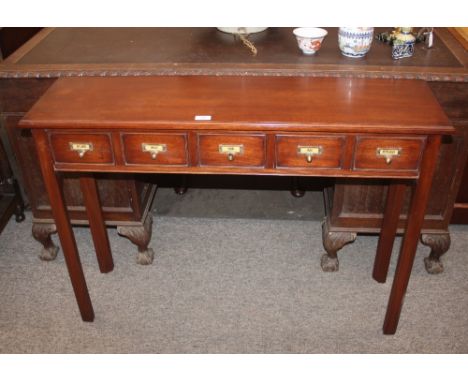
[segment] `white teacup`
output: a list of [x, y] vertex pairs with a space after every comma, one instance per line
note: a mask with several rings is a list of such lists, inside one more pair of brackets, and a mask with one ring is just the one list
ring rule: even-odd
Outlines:
[[299, 47], [305, 55], [310, 55], [315, 54], [321, 47], [323, 40], [328, 33], [325, 29], [313, 27], [308, 27], [304, 28], [297, 28], [292, 31], [296, 37]]

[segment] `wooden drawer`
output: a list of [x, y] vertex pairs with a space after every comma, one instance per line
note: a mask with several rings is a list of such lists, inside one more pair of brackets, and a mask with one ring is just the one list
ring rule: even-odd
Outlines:
[[265, 147], [266, 139], [265, 134], [199, 134], [198, 139], [199, 157], [200, 165], [205, 166], [254, 167], [265, 167]]
[[425, 138], [376, 137], [368, 137], [364, 138], [358, 137], [356, 142], [354, 158], [354, 168], [363, 170], [368, 169], [391, 170], [418, 170], [423, 148], [425, 143]]
[[310, 136], [288, 135], [276, 135], [276, 166], [280, 168], [296, 167], [305, 168], [313, 167], [318, 168], [341, 168], [342, 156], [345, 140], [343, 136], [336, 137], [326, 136]]
[[59, 163], [112, 164], [114, 163], [112, 145], [110, 135], [105, 133], [97, 134], [79, 134], [57, 133], [51, 133], [49, 136], [50, 143], [55, 161]]
[[151, 133], [153, 134], [135, 134], [123, 134], [121, 135], [125, 160], [127, 164], [151, 165], [184, 166], [188, 165], [187, 144], [187, 136], [185, 133], [175, 134]]

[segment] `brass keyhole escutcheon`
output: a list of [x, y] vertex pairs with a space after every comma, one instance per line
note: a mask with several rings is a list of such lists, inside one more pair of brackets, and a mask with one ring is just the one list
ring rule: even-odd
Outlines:
[[228, 159], [229, 161], [233, 161], [234, 159], [234, 154], [230, 153], [228, 155]]

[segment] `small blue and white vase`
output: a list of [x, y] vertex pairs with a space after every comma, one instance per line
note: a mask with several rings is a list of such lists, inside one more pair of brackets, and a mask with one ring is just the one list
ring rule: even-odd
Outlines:
[[395, 39], [393, 40], [392, 51], [392, 58], [396, 60], [407, 57], [411, 57], [414, 53], [414, 46], [416, 38], [411, 32], [413, 28], [407, 27], [401, 27], [399, 32], [395, 35]]
[[364, 57], [370, 49], [373, 39], [374, 27], [340, 27], [338, 34], [338, 41], [341, 52], [344, 56], [351, 57], [355, 58]]

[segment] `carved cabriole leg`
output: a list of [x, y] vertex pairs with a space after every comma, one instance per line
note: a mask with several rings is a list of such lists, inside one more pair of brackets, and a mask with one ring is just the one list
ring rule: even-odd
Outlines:
[[420, 239], [423, 244], [429, 246], [431, 249], [429, 256], [424, 259], [425, 266], [426, 270], [429, 274], [437, 274], [442, 273], [444, 269], [443, 264], [440, 259], [443, 254], [447, 252], [450, 247], [451, 242], [449, 233], [444, 233], [442, 234], [422, 234]]
[[347, 244], [353, 242], [356, 238], [357, 234], [352, 232], [334, 232], [329, 230], [329, 226], [326, 220], [322, 223], [322, 235], [323, 245], [326, 253], [322, 255], [321, 260], [321, 266], [323, 271], [328, 272], [333, 272], [338, 271], [339, 267], [339, 263], [337, 255], [337, 252]]
[[148, 245], [151, 239], [152, 229], [152, 218], [151, 214], [148, 214], [142, 226], [121, 226], [117, 227], [117, 232], [121, 235], [126, 237], [133, 243], [138, 246], [138, 252], [136, 256], [136, 262], [141, 265], [148, 265], [152, 263], [154, 256], [154, 252], [152, 248], [148, 248]]
[[39, 256], [40, 260], [50, 261], [55, 259], [59, 250], [59, 247], [55, 245], [51, 238], [51, 235], [57, 233], [57, 229], [55, 224], [45, 223], [33, 223], [32, 228], [32, 234], [34, 238], [43, 245], [43, 247]]

